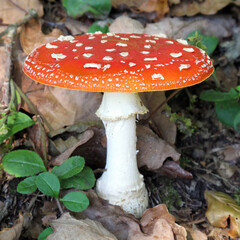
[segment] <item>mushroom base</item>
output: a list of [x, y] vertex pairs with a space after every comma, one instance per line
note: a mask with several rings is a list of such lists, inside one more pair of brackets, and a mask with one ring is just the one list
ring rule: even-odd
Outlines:
[[[101, 180], [98, 181], [97, 182], [96, 189], [98, 196], [105, 200], [108, 200], [110, 204], [117, 205], [121, 207], [122, 209], [128, 213], [132, 214], [137, 218], [141, 218], [144, 211], [147, 209], [148, 205], [148, 193], [146, 189], [145, 185], [142, 180], [142, 185], [131, 189], [127, 189], [126, 191], [117, 191], [116, 193], [116, 188], [113, 192], [107, 191], [106, 193], [102, 190], [100, 186], [101, 184]], [[142, 179], [142, 175], [140, 175]]]

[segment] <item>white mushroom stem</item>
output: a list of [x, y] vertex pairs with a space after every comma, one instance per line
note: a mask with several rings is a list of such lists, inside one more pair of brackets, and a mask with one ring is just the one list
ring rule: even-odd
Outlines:
[[143, 177], [138, 170], [136, 156], [136, 125], [135, 114], [143, 114], [147, 112], [147, 110], [136, 93], [105, 93], [103, 99], [102, 103], [96, 114], [100, 117], [104, 124], [107, 138], [107, 151], [106, 170], [100, 178], [98, 179], [96, 187], [97, 192], [100, 197], [107, 200], [112, 204], [121, 206], [125, 211], [134, 215], [139, 218], [148, 205], [148, 195], [143, 181]]

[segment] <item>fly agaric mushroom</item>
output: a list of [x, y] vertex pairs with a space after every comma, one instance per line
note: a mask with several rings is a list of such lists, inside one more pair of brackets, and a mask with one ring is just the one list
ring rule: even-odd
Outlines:
[[98, 180], [96, 186], [96, 191], [100, 197], [107, 200], [112, 204], [121, 206], [126, 211], [140, 217], [148, 204], [148, 195], [144, 184], [142, 175], [138, 172], [136, 157], [136, 124], [135, 115], [147, 113], [147, 111], [137, 93], [151, 91], [158, 91], [182, 88], [200, 83], [211, 75], [213, 71], [212, 62], [205, 52], [199, 48], [188, 45], [185, 40], [175, 40], [164, 38], [160, 35], [122, 34], [106, 34], [96, 33], [79, 36], [61, 36], [55, 41], [42, 46], [30, 53], [24, 63], [24, 72], [35, 81], [48, 85], [77, 90], [97, 92], [104, 92], [102, 103], [96, 114], [100, 117], [104, 124], [107, 138], [107, 155], [106, 170]]

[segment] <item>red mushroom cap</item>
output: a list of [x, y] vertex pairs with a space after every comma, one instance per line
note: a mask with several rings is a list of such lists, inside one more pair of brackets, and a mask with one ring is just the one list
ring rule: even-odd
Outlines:
[[180, 88], [194, 85], [201, 82], [211, 75], [214, 69], [211, 61], [207, 54], [202, 50], [187, 44], [186, 40], [174, 40], [165, 38], [155, 35], [129, 34], [114, 34], [110, 33], [106, 34], [95, 33], [73, 37], [73, 36], [60, 37], [57, 41], [44, 45], [36, 49], [29, 55], [24, 63], [24, 71], [30, 78], [44, 84], [71, 89], [77, 89], [86, 91], [105, 92], [137, 92], [166, 90]]

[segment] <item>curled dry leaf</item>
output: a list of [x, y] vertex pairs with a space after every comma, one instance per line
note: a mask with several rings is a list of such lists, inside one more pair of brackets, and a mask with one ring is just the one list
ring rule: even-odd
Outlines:
[[110, 32], [115, 33], [137, 33], [142, 34], [144, 30], [144, 28], [142, 24], [140, 22], [129, 17], [124, 15], [122, 15], [114, 20], [112, 24], [111, 24], [109, 28]]
[[68, 159], [75, 150], [78, 147], [84, 144], [90, 140], [94, 135], [94, 131], [92, 130], [86, 130], [83, 134], [80, 140], [73, 146], [68, 149], [62, 153], [51, 162], [51, 164], [55, 166], [55, 165], [59, 165], [63, 163], [66, 159]]
[[4, 229], [0, 231], [0, 240], [15, 240], [19, 239], [23, 229], [28, 227], [31, 222], [31, 215], [26, 213], [27, 214], [21, 215], [23, 214], [19, 214], [19, 218], [17, 224], [16, 223], [13, 227]]
[[181, 168], [181, 166], [176, 162], [168, 160], [166, 160], [163, 165], [159, 170], [158, 172], [162, 175], [167, 176], [174, 178], [184, 178], [191, 179], [193, 177], [191, 173]]
[[16, 4], [11, 3], [11, 1], [7, 0], [1, 0], [0, 14], [0, 18], [4, 24], [13, 24], [23, 19], [26, 13], [27, 12], [31, 9], [35, 9], [38, 13], [39, 17], [43, 15], [43, 7], [39, 0], [34, 0], [29, 1], [23, 0], [14, 0], [14, 3]]
[[225, 51], [224, 55], [228, 60], [229, 62], [233, 62], [237, 60], [235, 59], [238, 59], [240, 55], [240, 28], [238, 27], [237, 27], [233, 29], [233, 39], [230, 41], [226, 41], [221, 44], [221, 49], [222, 47]]
[[44, 204], [42, 208], [41, 206], [41, 215], [43, 216], [41, 220], [42, 220], [42, 225], [46, 227], [48, 227], [50, 225], [51, 221], [57, 219], [57, 207], [54, 200], [54, 202], [46, 201], [44, 201]]
[[84, 144], [77, 148], [73, 153], [73, 155], [76, 155], [84, 157], [87, 166], [88, 166], [95, 169], [98, 168], [104, 168], [105, 164], [106, 156], [106, 137], [105, 132], [103, 128], [92, 127], [88, 129], [94, 132], [94, 136], [88, 141]]
[[229, 63], [225, 66], [220, 68], [220, 67], [216, 69], [216, 72], [217, 78], [221, 86], [222, 91], [228, 91], [232, 88], [235, 88], [238, 84], [238, 71], [234, 64], [233, 63]]
[[53, 226], [54, 232], [47, 237], [47, 240], [71, 240], [75, 239], [82, 240], [117, 240], [117, 238], [111, 233], [104, 228], [100, 222], [91, 220], [89, 219], [82, 220], [78, 220], [72, 217], [69, 213], [65, 213], [59, 219], [52, 221], [51, 225]]
[[240, 237], [240, 207], [230, 196], [226, 194], [221, 192], [209, 191], [205, 191], [205, 197], [208, 203], [208, 208], [206, 214], [206, 216], [211, 224], [212, 225], [216, 227], [227, 228], [228, 235], [233, 238], [235, 238]]
[[232, 144], [234, 145], [227, 146], [223, 151], [224, 156], [225, 156], [224, 160], [230, 162], [237, 162], [240, 158], [240, 144]]
[[29, 138], [32, 143], [34, 147], [34, 150], [40, 155], [43, 160], [44, 158], [44, 153], [45, 151], [47, 155], [48, 143], [48, 139], [45, 131], [43, 127], [38, 125], [40, 124], [37, 121], [37, 123], [32, 126], [32, 127], [28, 129], [28, 134]]
[[138, 158], [138, 164], [139, 168], [144, 167], [145, 167], [149, 170], [154, 171], [158, 171], [161, 167], [162, 166], [164, 161], [169, 157], [170, 157], [176, 161], [180, 159], [180, 154], [171, 146], [166, 142], [158, 137], [151, 129], [145, 126], [139, 125], [137, 128], [137, 136], [138, 140], [137, 145], [137, 149], [139, 149], [139, 152], [137, 156]]
[[240, 5], [240, 1], [238, 0], [234, 1], [230, 0], [215, 0], [195, 1], [184, 1], [182, 0], [179, 4], [175, 5], [173, 5], [170, 9], [170, 14], [174, 16], [191, 16], [195, 15], [199, 13], [208, 15], [217, 13], [217, 12], [231, 3], [236, 3], [234, 4]]
[[118, 206], [114, 206], [110, 204], [106, 201], [99, 198], [94, 191], [90, 190], [87, 193], [90, 203], [89, 207], [81, 213], [76, 213], [73, 215], [77, 218], [89, 218], [101, 222], [104, 227], [111, 232], [120, 240], [164, 240], [175, 240], [173, 239], [182, 240], [186, 240], [186, 232], [184, 228], [174, 223], [174, 217], [170, 214], [169, 214], [165, 205], [160, 205], [152, 209], [146, 210], [140, 222], [131, 215], [126, 213]]
[[[179, 240], [183, 240], [186, 239], [187, 234], [185, 228], [175, 223], [175, 219], [174, 216], [169, 213], [167, 208], [165, 204], [161, 204], [154, 207], [146, 210], [143, 215], [140, 221], [141, 228], [144, 233], [149, 235], [153, 234], [157, 235], [155, 231], [157, 230], [156, 225], [158, 222], [158, 226], [165, 227], [169, 228], [169, 225], [174, 237], [173, 239]], [[165, 239], [167, 240], [169, 238], [164, 238], [158, 237], [160, 238], [153, 238], [156, 239]], [[162, 219], [166, 221], [161, 221], [160, 225], [158, 220], [163, 220]], [[163, 232], [165, 232], [163, 227]], [[161, 231], [160, 234], [161, 236]]]
[[[148, 34], [152, 34], [165, 33], [169, 38], [173, 38], [175, 39], [180, 38], [184, 38], [190, 33], [197, 30], [196, 29], [200, 30], [202, 34], [209, 35], [213, 35], [219, 37], [220, 39], [231, 36], [233, 31], [234, 26], [236, 26], [236, 23], [232, 16], [227, 16], [227, 15], [223, 17], [221, 16], [213, 16], [205, 17], [201, 16], [188, 18], [187, 19], [178, 17], [167, 17], [155, 23], [147, 24], [146, 29], [145, 27], [144, 33]], [[218, 26], [216, 29], [216, 25]]]
[[158, 19], [159, 18], [165, 16], [163, 15], [169, 11], [168, 2], [167, 0], [126, 0], [111, 0], [113, 7], [118, 8], [121, 4], [125, 4], [126, 5], [134, 11], [149, 12], [157, 12]]

